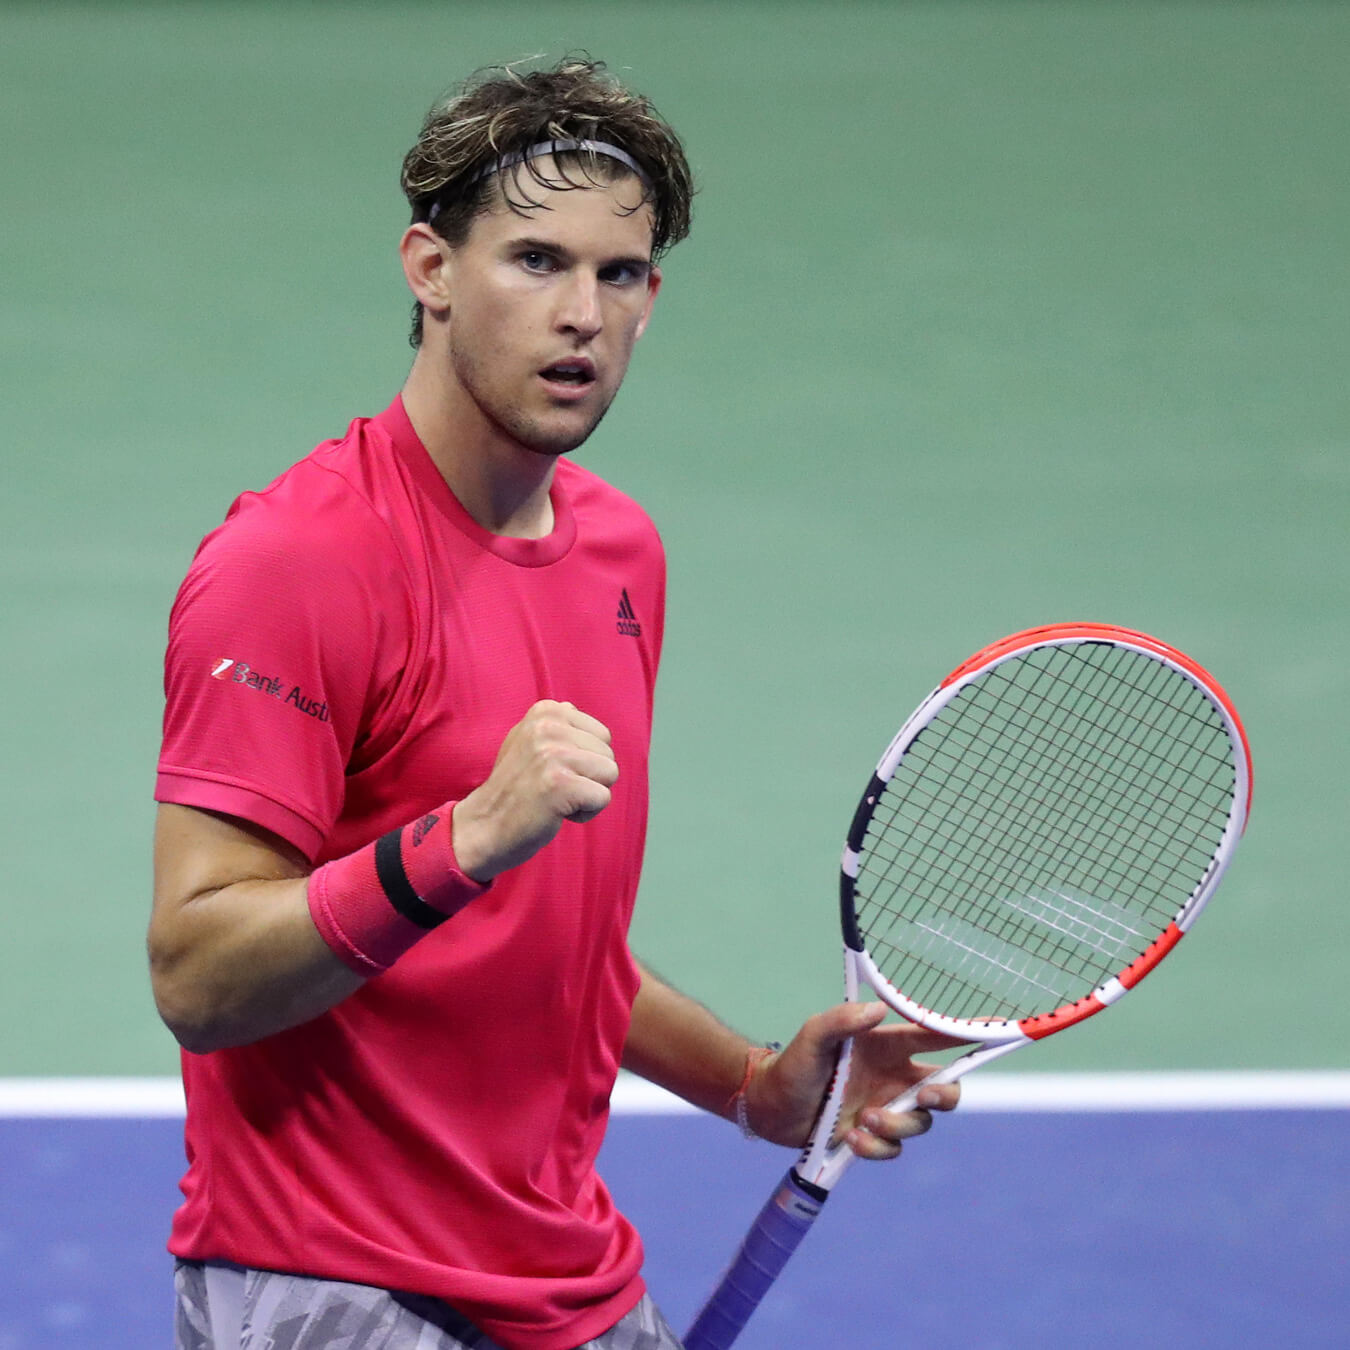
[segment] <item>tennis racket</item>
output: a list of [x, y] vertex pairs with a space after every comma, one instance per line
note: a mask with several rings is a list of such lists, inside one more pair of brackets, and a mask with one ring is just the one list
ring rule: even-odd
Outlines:
[[[840, 890], [847, 1000], [866, 986], [901, 1016], [976, 1046], [889, 1104], [890, 1111], [913, 1110], [921, 1086], [954, 1082], [971, 1070], [1080, 1023], [1120, 1000], [1176, 946], [1214, 893], [1246, 825], [1252, 771], [1245, 734], [1232, 703], [1209, 674], [1182, 653], [1145, 634], [1105, 625], [1067, 624], [1027, 630], [985, 648], [953, 671], [904, 724], [878, 763], [854, 815], [842, 856]], [[848, 1084], [852, 1042], [846, 1042], [808, 1145], [757, 1218], [735, 1259], [685, 1338], [686, 1350], [727, 1350], [802, 1239], [854, 1155], [834, 1138]]]

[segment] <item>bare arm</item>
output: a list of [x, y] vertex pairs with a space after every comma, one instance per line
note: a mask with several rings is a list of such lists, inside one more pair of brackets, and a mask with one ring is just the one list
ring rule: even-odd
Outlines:
[[[334, 954], [315, 926], [309, 907], [307, 861], [284, 840], [242, 820], [184, 806], [161, 805], [156, 824], [154, 902], [148, 940], [152, 986], [160, 1014], [184, 1048], [199, 1053], [250, 1042], [313, 1019], [353, 993], [365, 981]], [[523, 862], [548, 843], [567, 820], [585, 823], [606, 807], [618, 773], [607, 728], [570, 704], [541, 700], [506, 735], [489, 778], [454, 806], [453, 847], [463, 873], [482, 883]]]
[[199, 1053], [248, 1042], [314, 1018], [353, 992], [363, 982], [323, 942], [310, 917], [307, 900], [308, 862], [284, 840], [242, 820], [168, 803], [158, 808], [154, 849], [154, 899], [148, 942], [152, 986], [160, 1015], [184, 1048]]
[[642, 980], [632, 1011], [632, 1018], [623, 1056], [623, 1066], [705, 1110], [729, 1118], [727, 1107], [743, 1078], [751, 1042], [725, 1025], [705, 1007], [672, 987], [639, 963]]
[[[747, 1122], [762, 1137], [794, 1148], [805, 1144], [833, 1073], [837, 1049], [848, 1037], [857, 1037], [855, 1067], [840, 1124], [855, 1154], [877, 1160], [897, 1156], [902, 1139], [927, 1131], [932, 1121], [927, 1108], [898, 1115], [879, 1108], [924, 1076], [932, 1066], [915, 1061], [912, 1056], [956, 1044], [948, 1038], [910, 1024], [879, 1025], [886, 1010], [881, 1004], [842, 1004], [808, 1018], [787, 1048], [760, 1060], [745, 1089]], [[623, 1058], [623, 1066], [698, 1106], [729, 1119], [734, 1116], [735, 1095], [745, 1079], [751, 1042], [724, 1025], [709, 1011], [644, 968]], [[925, 1090], [922, 1106], [943, 1110], [954, 1108], [960, 1092], [953, 1086]]]

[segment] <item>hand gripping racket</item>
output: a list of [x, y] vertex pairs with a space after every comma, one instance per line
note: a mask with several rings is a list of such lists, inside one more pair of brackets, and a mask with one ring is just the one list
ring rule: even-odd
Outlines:
[[[954, 1082], [972, 1069], [1081, 1022], [1121, 999], [1177, 945], [1215, 890], [1247, 822], [1251, 781], [1250, 752], [1236, 711], [1218, 684], [1195, 662], [1155, 638], [1109, 625], [1069, 624], [1027, 630], [987, 647], [953, 671], [904, 724], [878, 764], [853, 818], [842, 858], [840, 888], [847, 1000], [855, 1000], [863, 985], [909, 1020], [976, 1045], [888, 1105], [893, 1112], [913, 1109], [920, 1086]], [[759, 1215], [732, 1264], [685, 1338], [686, 1350], [727, 1350], [784, 1266], [855, 1155], [833, 1139], [848, 1084], [852, 1044], [847, 1042], [808, 1145]]]

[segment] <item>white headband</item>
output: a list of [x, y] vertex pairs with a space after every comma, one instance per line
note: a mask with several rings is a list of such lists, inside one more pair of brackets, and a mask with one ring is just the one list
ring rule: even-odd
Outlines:
[[[541, 156], [573, 151], [583, 151], [613, 159], [627, 167], [639, 180], [645, 189], [650, 189], [650, 181], [636, 161], [626, 151], [610, 143], [586, 139], [576, 140], [550, 140], [537, 143], [524, 150], [500, 157], [481, 171], [472, 181], [476, 183], [491, 174], [502, 172], [509, 168]], [[427, 222], [434, 221], [442, 203], [435, 202], [430, 209]]]

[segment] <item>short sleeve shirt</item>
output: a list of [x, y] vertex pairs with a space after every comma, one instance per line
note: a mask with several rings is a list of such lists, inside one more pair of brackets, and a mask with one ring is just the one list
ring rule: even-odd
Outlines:
[[510, 1350], [563, 1350], [606, 1330], [641, 1297], [641, 1245], [594, 1170], [638, 978], [626, 941], [646, 835], [648, 746], [664, 609], [664, 561], [656, 530], [637, 504], [570, 460], [559, 460], [551, 491], [555, 528], [541, 540], [490, 535], [459, 506], [397, 401], [379, 417], [355, 422], [259, 493], [246, 493], [199, 549], [171, 612], [157, 800], [239, 816], [281, 836], [318, 866], [467, 793], [487, 777], [504, 735], [539, 698], [567, 699], [608, 726], [621, 773], [610, 806], [587, 825], [566, 824], [557, 838], [353, 995], [313, 1022], [244, 1047], [184, 1057], [189, 1166], [170, 1245], [175, 1254], [365, 1283], [445, 1298]]

